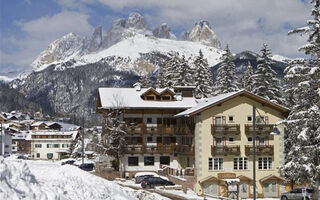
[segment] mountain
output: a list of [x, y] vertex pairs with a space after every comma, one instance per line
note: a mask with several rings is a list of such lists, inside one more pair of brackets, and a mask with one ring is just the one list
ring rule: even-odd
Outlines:
[[221, 47], [220, 41], [218, 39], [215, 33], [211, 27], [208, 21], [200, 20], [202, 21], [197, 22], [191, 31], [189, 32], [184, 33], [183, 37], [186, 41], [187, 40], [195, 42], [199, 42], [202, 44], [214, 47], [220, 49]]
[[[185, 40], [178, 40], [171, 31], [171, 28], [165, 23], [151, 30], [142, 16], [137, 13], [132, 13], [125, 19], [118, 19], [112, 22], [111, 26], [104, 32], [101, 26], [96, 27], [90, 37], [81, 37], [73, 33], [68, 34], [50, 44], [47, 49], [43, 51], [33, 63], [34, 71], [27, 76], [24, 76], [11, 82], [10, 85], [25, 96], [27, 100], [31, 101], [43, 108], [43, 112], [52, 115], [58, 115], [70, 117], [79, 120], [83, 118], [90, 120], [96, 103], [97, 88], [102, 87], [131, 87], [138, 80], [141, 75], [151, 73], [154, 81], [157, 74], [157, 70], [167, 62], [174, 52], [184, 55], [188, 60], [191, 63], [202, 49], [203, 54], [212, 70], [214, 76], [221, 60], [220, 59], [224, 51], [220, 49], [220, 42], [208, 22], [204, 21], [197, 22], [190, 32], [185, 34]], [[248, 61], [255, 67], [257, 59], [259, 55], [247, 51], [236, 55], [235, 60], [237, 71], [240, 75], [244, 70]], [[286, 63], [277, 61], [274, 67], [281, 71]]]

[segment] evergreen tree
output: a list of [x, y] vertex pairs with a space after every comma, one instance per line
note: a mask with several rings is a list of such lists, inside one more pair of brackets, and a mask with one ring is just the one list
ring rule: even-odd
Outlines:
[[141, 87], [146, 88], [150, 87], [152, 86], [151, 82], [151, 78], [150, 74], [146, 74], [148, 75], [141, 75], [139, 81], [140, 84], [141, 82]]
[[175, 71], [174, 80], [174, 85], [179, 86], [188, 86], [192, 85], [193, 81], [193, 77], [192, 76], [193, 74], [191, 69], [189, 65], [187, 60], [186, 60], [184, 55], [180, 58], [180, 62]]
[[179, 57], [179, 53], [176, 52], [171, 58], [168, 62], [166, 66], [167, 71], [165, 76], [167, 80], [167, 87], [172, 87], [176, 85], [177, 85], [177, 81], [179, 74], [177, 74], [178, 69], [176, 68], [179, 68], [181, 62], [181, 58]]
[[258, 61], [259, 63], [255, 74], [252, 76], [253, 82], [252, 92], [258, 95], [280, 104], [282, 103], [280, 86], [280, 82], [278, 78], [276, 77], [277, 73], [272, 69], [271, 68], [272, 61], [271, 58], [272, 54], [271, 51], [266, 44], [264, 44], [261, 50], [262, 56], [260, 57]]
[[218, 72], [214, 86], [214, 92], [212, 92], [216, 95], [231, 92], [237, 91], [239, 89], [238, 86], [238, 82], [235, 73], [235, 65], [233, 61], [232, 60], [232, 53], [231, 53], [228, 45], [227, 44], [225, 51], [225, 52], [222, 56], [222, 62], [218, 70]]
[[159, 88], [164, 88], [168, 86], [167, 83], [167, 79], [166, 77], [167, 71], [166, 67], [168, 66], [165, 65], [159, 69], [159, 71], [156, 83], [156, 87]]
[[299, 49], [311, 57], [303, 60], [295, 60], [285, 69], [285, 80], [288, 87], [286, 91], [287, 98], [293, 105], [290, 114], [285, 123], [286, 127], [285, 138], [285, 162], [281, 168], [281, 173], [288, 179], [296, 183], [307, 182], [314, 188], [312, 199], [318, 199], [318, 192], [320, 177], [320, 113], [319, 109], [320, 105], [320, 0], [312, 0], [313, 7], [312, 12], [313, 20], [308, 20], [308, 26], [303, 28], [297, 29], [289, 32], [289, 34], [298, 33], [308, 33], [308, 43]]
[[199, 56], [197, 56], [194, 62], [194, 66], [196, 67], [196, 71], [195, 86], [196, 86], [195, 91], [195, 95], [197, 98], [201, 98], [210, 96], [212, 93], [212, 78], [210, 70], [208, 65], [207, 58], [206, 60], [203, 56], [203, 54], [201, 50], [199, 52]]
[[251, 92], [252, 91], [253, 81], [253, 77], [252, 79], [253, 74], [253, 70], [252, 66], [250, 62], [249, 61], [245, 72], [244, 73], [244, 74], [242, 78], [242, 88], [247, 90]]

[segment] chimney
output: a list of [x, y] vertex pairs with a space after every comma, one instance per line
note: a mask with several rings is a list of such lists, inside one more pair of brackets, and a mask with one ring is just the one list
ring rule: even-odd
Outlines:
[[141, 91], [141, 83], [140, 82], [136, 82], [133, 86], [136, 90], [137, 91]]

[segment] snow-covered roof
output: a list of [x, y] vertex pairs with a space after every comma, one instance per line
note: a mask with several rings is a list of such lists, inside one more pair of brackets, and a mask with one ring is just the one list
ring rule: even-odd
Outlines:
[[286, 114], [287, 114], [291, 111], [288, 108], [272, 102], [264, 98], [254, 94], [245, 90], [239, 90], [239, 91], [227, 93], [205, 99], [199, 102], [198, 104], [191, 108], [175, 115], [176, 117], [180, 117], [184, 116], [187, 117], [191, 115], [193, 115], [212, 106], [216, 105], [223, 102], [240, 95], [244, 95], [257, 101], [263, 102], [264, 104], [268, 105], [273, 108], [277, 109]]
[[[73, 140], [74, 139], [75, 139], [78, 133], [78, 131], [55, 131], [49, 130], [51, 131], [47, 130], [43, 130], [39, 131], [31, 131], [27, 138], [27, 139], [31, 139], [32, 135], [60, 135], [60, 136], [62, 135], [69, 136], [71, 135]], [[56, 138], [51, 138], [54, 139], [58, 139]], [[38, 137], [37, 139], [39, 139]]]
[[[151, 88], [142, 88], [138, 91], [134, 88], [99, 88], [98, 92], [99, 94], [99, 100], [101, 104], [96, 108], [101, 109], [106, 109], [115, 107], [120, 106], [128, 109], [133, 108], [143, 108], [150, 109], [154, 108], [165, 109], [180, 109], [178, 108], [185, 109], [190, 108], [196, 105], [196, 99], [192, 97], [183, 97], [181, 101], [147, 101], [142, 99], [141, 96], [143, 94]], [[160, 93], [167, 89], [165, 88], [161, 89], [154, 89], [159, 93]]]
[[39, 126], [43, 124], [48, 125], [44, 122], [42, 121], [38, 121], [34, 123], [30, 126]]

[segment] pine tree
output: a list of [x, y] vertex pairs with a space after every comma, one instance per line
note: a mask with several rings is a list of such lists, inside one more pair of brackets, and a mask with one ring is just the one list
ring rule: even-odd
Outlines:
[[214, 86], [214, 92], [212, 92], [216, 95], [231, 92], [237, 91], [239, 89], [237, 79], [235, 73], [235, 65], [233, 61], [232, 60], [232, 53], [231, 53], [228, 45], [227, 44], [225, 51], [225, 52], [222, 57], [222, 62], [218, 70], [218, 72]]
[[148, 75], [141, 75], [140, 80], [139, 78], [139, 83], [141, 83], [141, 87], [146, 88], [150, 87], [152, 86], [151, 82], [151, 78], [150, 74], [146, 74]]
[[212, 79], [210, 70], [208, 65], [207, 58], [206, 60], [203, 56], [203, 54], [201, 50], [199, 52], [199, 56], [197, 56], [194, 62], [194, 66], [196, 67], [196, 72], [195, 87], [196, 85], [195, 91], [195, 95], [197, 98], [201, 98], [210, 96], [212, 93]]
[[250, 62], [249, 61], [245, 72], [244, 73], [244, 74], [242, 78], [242, 88], [247, 90], [251, 92], [252, 91], [253, 81], [253, 77], [252, 79], [253, 74], [253, 70], [252, 66]]
[[187, 60], [186, 60], [184, 55], [180, 58], [180, 62], [175, 71], [174, 80], [174, 85], [179, 86], [188, 86], [192, 85], [193, 81], [192, 74], [193, 76], [192, 71], [189, 65]]
[[168, 86], [167, 83], [166, 75], [167, 73], [166, 65], [165, 65], [159, 69], [158, 77], [157, 78], [156, 87], [159, 88], [164, 88]]
[[261, 56], [258, 61], [259, 63], [256, 71], [254, 75], [252, 76], [253, 82], [252, 92], [258, 95], [268, 99], [276, 103], [277, 103], [281, 104], [282, 102], [280, 86], [280, 82], [278, 78], [276, 77], [277, 73], [272, 69], [271, 68], [272, 61], [271, 58], [272, 54], [271, 51], [266, 44], [264, 44], [261, 50], [262, 55]]
[[166, 72], [166, 76], [165, 74], [167, 81], [167, 87], [172, 87], [176, 85], [177, 85], [177, 77], [180, 75], [176, 72], [179, 71], [176, 69], [180, 66], [181, 60], [180, 56], [179, 58], [179, 53], [176, 52], [171, 58], [168, 62], [166, 67], [167, 71]]
[[285, 162], [281, 168], [281, 174], [288, 179], [296, 183], [307, 182], [314, 188], [312, 199], [318, 199], [318, 192], [320, 177], [320, 110], [319, 112], [320, 104], [320, 0], [312, 0], [313, 7], [312, 12], [313, 19], [307, 22], [308, 26], [303, 28], [297, 29], [289, 32], [289, 34], [298, 33], [304, 33], [308, 34], [308, 43], [299, 49], [311, 57], [303, 60], [295, 60], [285, 69], [285, 80], [288, 87], [286, 91], [287, 98], [293, 105], [290, 114], [285, 123], [286, 127], [285, 138]]

